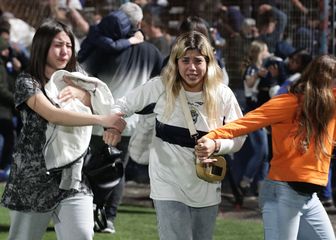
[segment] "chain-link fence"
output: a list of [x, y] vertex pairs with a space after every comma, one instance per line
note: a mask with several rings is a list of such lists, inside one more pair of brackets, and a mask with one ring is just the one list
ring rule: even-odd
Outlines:
[[[334, 25], [335, 21], [335, 0], [275, 0], [271, 1], [251, 0], [168, 0], [167, 15], [162, 17], [167, 21], [167, 26], [166, 31], [173, 36], [177, 36], [179, 24], [184, 17], [191, 15], [197, 15], [202, 17], [207, 20], [212, 30], [217, 30], [218, 45], [216, 48], [225, 63], [230, 79], [230, 84], [232, 88], [237, 88], [241, 87], [239, 66], [253, 38], [253, 29], [258, 26], [259, 16], [258, 15], [259, 7], [266, 2], [284, 13], [286, 17], [286, 27], [282, 34], [283, 40], [290, 44], [295, 48], [305, 48], [313, 55], [324, 53], [335, 53]], [[0, 9], [11, 12], [18, 18], [20, 18], [35, 27], [39, 25], [42, 19], [48, 17], [51, 13], [48, 4], [48, 0], [33, 0], [29, 1], [21, 0], [0, 0]], [[119, 0], [86, 0], [84, 7], [83, 12], [102, 11], [108, 12], [116, 9], [125, 1]]]
[[251, 42], [255, 39], [253, 31], [263, 21], [259, 15], [260, 6], [264, 4], [268, 4], [282, 12], [286, 18], [286, 25], [282, 33], [282, 41], [296, 49], [305, 49], [314, 56], [324, 53], [335, 53], [334, 33], [335, 9], [334, 11], [335, 0], [275, 0], [271, 1], [255, 0], [203, 0], [201, 1], [189, 0], [182, 1], [178, 0], [170, 0], [169, 3], [167, 30], [171, 35], [177, 35], [179, 23], [185, 17], [191, 15], [197, 15], [202, 17], [208, 21], [210, 27], [217, 30], [219, 34], [213, 35], [222, 37], [214, 40], [222, 40], [216, 48], [221, 54], [230, 78], [230, 86], [233, 88], [242, 88], [240, 76], [240, 65]]

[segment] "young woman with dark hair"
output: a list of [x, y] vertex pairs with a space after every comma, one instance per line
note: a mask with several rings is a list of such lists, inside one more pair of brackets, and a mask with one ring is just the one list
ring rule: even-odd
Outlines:
[[[104, 127], [123, 130], [124, 122], [120, 115], [116, 114], [107, 116], [86, 114], [64, 110], [53, 105], [45, 95], [44, 87], [54, 72], [61, 69], [71, 72], [76, 70], [75, 48], [73, 35], [66, 25], [53, 20], [47, 20], [36, 31], [32, 44], [30, 64], [26, 72], [19, 75], [16, 82], [15, 99], [15, 105], [21, 115], [23, 126], [14, 153], [14, 160], [11, 167], [9, 178], [2, 197], [2, 204], [10, 210], [10, 217], [11, 221], [8, 239], [19, 240], [37, 240], [42, 238], [50, 220], [52, 219], [58, 239], [89, 240], [93, 239], [93, 212], [92, 193], [85, 178], [75, 180], [74, 187], [67, 190], [60, 187], [63, 171], [50, 172], [47, 170], [43, 152], [46, 141], [46, 131], [48, 122], [58, 125], [75, 126], [100, 125]], [[67, 101], [74, 98], [81, 99], [84, 105], [90, 105], [90, 94], [86, 91], [68, 85], [60, 92], [59, 101]]]

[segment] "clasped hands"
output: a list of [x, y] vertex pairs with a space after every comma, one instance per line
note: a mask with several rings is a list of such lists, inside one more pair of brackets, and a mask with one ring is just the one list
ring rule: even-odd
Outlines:
[[214, 140], [210, 139], [206, 137], [202, 137], [197, 141], [197, 145], [195, 147], [195, 152], [197, 159], [204, 163], [209, 163], [217, 161], [216, 159], [209, 158], [211, 154], [215, 151], [215, 144]]

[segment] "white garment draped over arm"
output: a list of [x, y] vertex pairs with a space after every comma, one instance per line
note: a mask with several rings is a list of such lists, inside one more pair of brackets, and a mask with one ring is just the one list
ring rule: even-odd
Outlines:
[[[92, 131], [92, 126], [73, 127], [67, 126], [55, 125], [48, 122], [46, 133], [46, 143], [44, 147], [43, 152], [46, 163], [47, 169], [51, 170], [64, 167], [62, 178], [61, 187], [65, 189], [73, 188], [77, 189], [81, 180], [81, 172], [83, 155], [85, 154], [90, 142]], [[112, 112], [112, 105], [114, 102], [112, 95], [107, 85], [98, 79], [93, 77], [89, 77], [79, 72], [70, 72], [63, 70], [57, 70], [51, 77], [45, 88], [46, 94], [53, 104], [65, 109], [78, 112], [92, 113], [90, 108], [77, 99], [70, 100], [65, 103], [59, 103], [58, 98], [59, 92], [68, 85], [63, 80], [63, 76], [68, 76], [73, 83], [78, 86], [89, 92], [91, 97], [91, 102], [93, 113], [98, 114], [108, 114]], [[71, 165], [71, 168], [66, 167]]]

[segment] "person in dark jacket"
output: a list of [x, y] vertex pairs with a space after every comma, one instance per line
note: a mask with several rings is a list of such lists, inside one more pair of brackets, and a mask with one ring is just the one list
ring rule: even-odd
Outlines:
[[[82, 67], [88, 74], [98, 78], [107, 84], [115, 99], [119, 98], [138, 86], [141, 85], [151, 78], [158, 75], [161, 71], [163, 58], [161, 54], [155, 46], [145, 40], [144, 42], [126, 47], [119, 51], [107, 51], [106, 48], [100, 45], [94, 45], [88, 55], [84, 58], [78, 59]], [[99, 230], [108, 233], [116, 233], [113, 222], [116, 216], [118, 206], [121, 201], [125, 182], [125, 177], [115, 188], [111, 194], [109, 199], [106, 203], [105, 208], [107, 219], [107, 227]], [[138, 123], [138, 116], [125, 119], [127, 122], [127, 129], [123, 132], [122, 141], [116, 146], [123, 152], [122, 157], [125, 168], [129, 160], [128, 146], [130, 137], [137, 127], [141, 127]], [[132, 25], [131, 31], [135, 31], [140, 25], [143, 16], [141, 8], [135, 4], [129, 2], [121, 5], [120, 10], [126, 13]], [[129, 29], [127, 24], [108, 24], [108, 18], [105, 23], [103, 20], [99, 26], [100, 32], [107, 39], [108, 33], [115, 32], [126, 33]], [[94, 129], [90, 146], [93, 154], [97, 154], [103, 148], [104, 144], [101, 138], [102, 133]], [[79, 53], [86, 51], [85, 45], [82, 44], [81, 49]], [[124, 25], [125, 29], [121, 29]]]
[[[83, 41], [79, 52], [77, 57], [79, 62], [85, 61], [92, 51], [98, 48], [110, 53], [114, 53], [119, 52], [131, 46], [131, 45], [138, 44], [144, 41], [144, 37], [142, 33], [139, 29], [141, 20], [143, 18], [143, 14], [139, 10], [139, 6], [132, 3], [121, 5], [120, 10], [113, 11], [106, 16], [96, 25], [91, 26], [88, 33], [87, 37]], [[135, 12], [139, 14], [131, 14]]]

